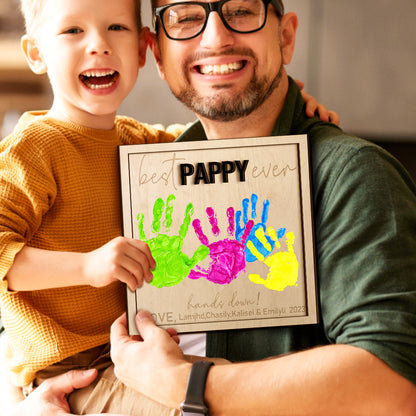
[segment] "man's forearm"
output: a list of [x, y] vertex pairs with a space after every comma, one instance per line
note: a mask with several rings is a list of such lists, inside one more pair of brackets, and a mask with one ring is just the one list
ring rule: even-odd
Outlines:
[[[260, 361], [212, 366], [208, 374], [205, 397], [211, 416], [233, 416], [238, 415], [269, 416], [312, 415], [348, 416], [357, 415], [370, 416], [414, 416], [416, 412], [416, 386], [398, 374], [372, 354], [362, 349], [346, 345], [329, 345], [301, 352]], [[126, 315], [121, 316], [113, 323], [111, 331], [111, 354], [117, 377], [130, 387], [170, 407], [178, 407], [185, 396], [187, 381], [191, 368], [180, 349], [167, 332], [156, 326], [150, 314], [140, 310], [136, 317], [136, 325], [143, 339], [137, 341], [128, 335]]]
[[249, 414], [258, 416], [303, 415], [349, 415], [396, 416], [416, 414], [416, 386], [396, 373], [376, 357], [364, 350], [346, 345], [332, 345], [318, 348], [274, 359], [257, 362], [212, 367], [207, 379], [206, 400], [212, 416], [223, 416]]

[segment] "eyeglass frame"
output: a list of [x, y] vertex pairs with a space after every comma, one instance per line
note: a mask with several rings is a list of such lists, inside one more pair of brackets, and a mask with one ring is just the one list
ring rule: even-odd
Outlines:
[[[222, 5], [231, 0], [221, 0], [212, 2], [190, 1], [184, 1], [172, 3], [162, 6], [157, 7], [153, 9], [153, 25], [157, 32], [157, 21], [158, 17], [165, 34], [169, 39], [177, 41], [183, 41], [195, 38], [201, 34], [205, 29], [211, 12], [217, 12], [219, 15], [225, 27], [229, 30], [236, 33], [253, 33], [259, 31], [265, 26], [267, 19], [267, 15], [268, 5], [271, 3], [275, 8], [278, 16], [283, 16], [284, 12], [283, 4], [277, 0], [261, 0], [265, 7], [264, 23], [258, 28], [250, 31], [239, 31], [231, 27], [227, 22], [222, 14]], [[197, 4], [204, 8], [206, 14], [204, 23], [199, 31], [195, 35], [185, 38], [175, 38], [169, 35], [166, 29], [162, 19], [164, 11], [166, 10], [174, 5], [179, 5], [181, 4]]]

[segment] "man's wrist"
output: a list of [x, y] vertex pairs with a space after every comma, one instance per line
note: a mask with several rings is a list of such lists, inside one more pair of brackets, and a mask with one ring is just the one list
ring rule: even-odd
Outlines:
[[193, 363], [188, 379], [185, 400], [180, 404], [181, 411], [183, 416], [189, 416], [208, 415], [208, 408], [205, 402], [204, 395], [205, 397], [205, 387], [209, 369], [214, 363], [210, 361], [197, 361]]

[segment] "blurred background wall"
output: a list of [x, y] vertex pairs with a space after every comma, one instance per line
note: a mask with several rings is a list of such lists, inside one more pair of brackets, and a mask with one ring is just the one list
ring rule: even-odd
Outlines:
[[[305, 82], [307, 91], [328, 107], [340, 113], [342, 127], [348, 131], [381, 143], [387, 147], [392, 146], [406, 158], [410, 150], [416, 148], [416, 82], [415, 78], [416, 58], [416, 0], [285, 0], [286, 11], [296, 11], [300, 21], [294, 60], [288, 68], [289, 74]], [[9, 113], [14, 114], [33, 107], [43, 108], [48, 102], [49, 91], [44, 82], [33, 81], [34, 77], [26, 69], [25, 76], [17, 70], [2, 71], [15, 57], [10, 54], [10, 46], [22, 33], [21, 21], [17, 11], [19, 0], [0, 0], [0, 44], [9, 44], [9, 50], [0, 50], [0, 73], [6, 73], [0, 80], [0, 100]], [[177, 102], [165, 84], [159, 79], [152, 55], [148, 52], [146, 67], [141, 70], [137, 85], [120, 109], [120, 114], [128, 115], [147, 122], [168, 124], [176, 122], [187, 122], [195, 119], [194, 115]], [[143, 20], [146, 25], [151, 25], [149, 1], [143, 0]], [[20, 101], [12, 100], [13, 88], [17, 88]], [[416, 163], [413, 158], [410, 163], [416, 170]], [[3, 126], [2, 135], [7, 130]]]

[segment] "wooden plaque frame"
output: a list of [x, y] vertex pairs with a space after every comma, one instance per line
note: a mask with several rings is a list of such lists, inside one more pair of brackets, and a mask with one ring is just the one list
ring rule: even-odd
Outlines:
[[270, 137], [119, 146], [120, 157], [124, 236], [147, 240], [158, 263], [152, 284], [146, 283], [134, 292], [127, 289], [127, 314], [130, 334], [137, 334], [134, 318], [138, 310], [143, 309], [151, 312], [157, 324], [163, 327], [174, 327], [179, 333], [227, 329], [308, 324], [317, 323], [318, 317], [313, 223], [308, 142], [307, 136]]

